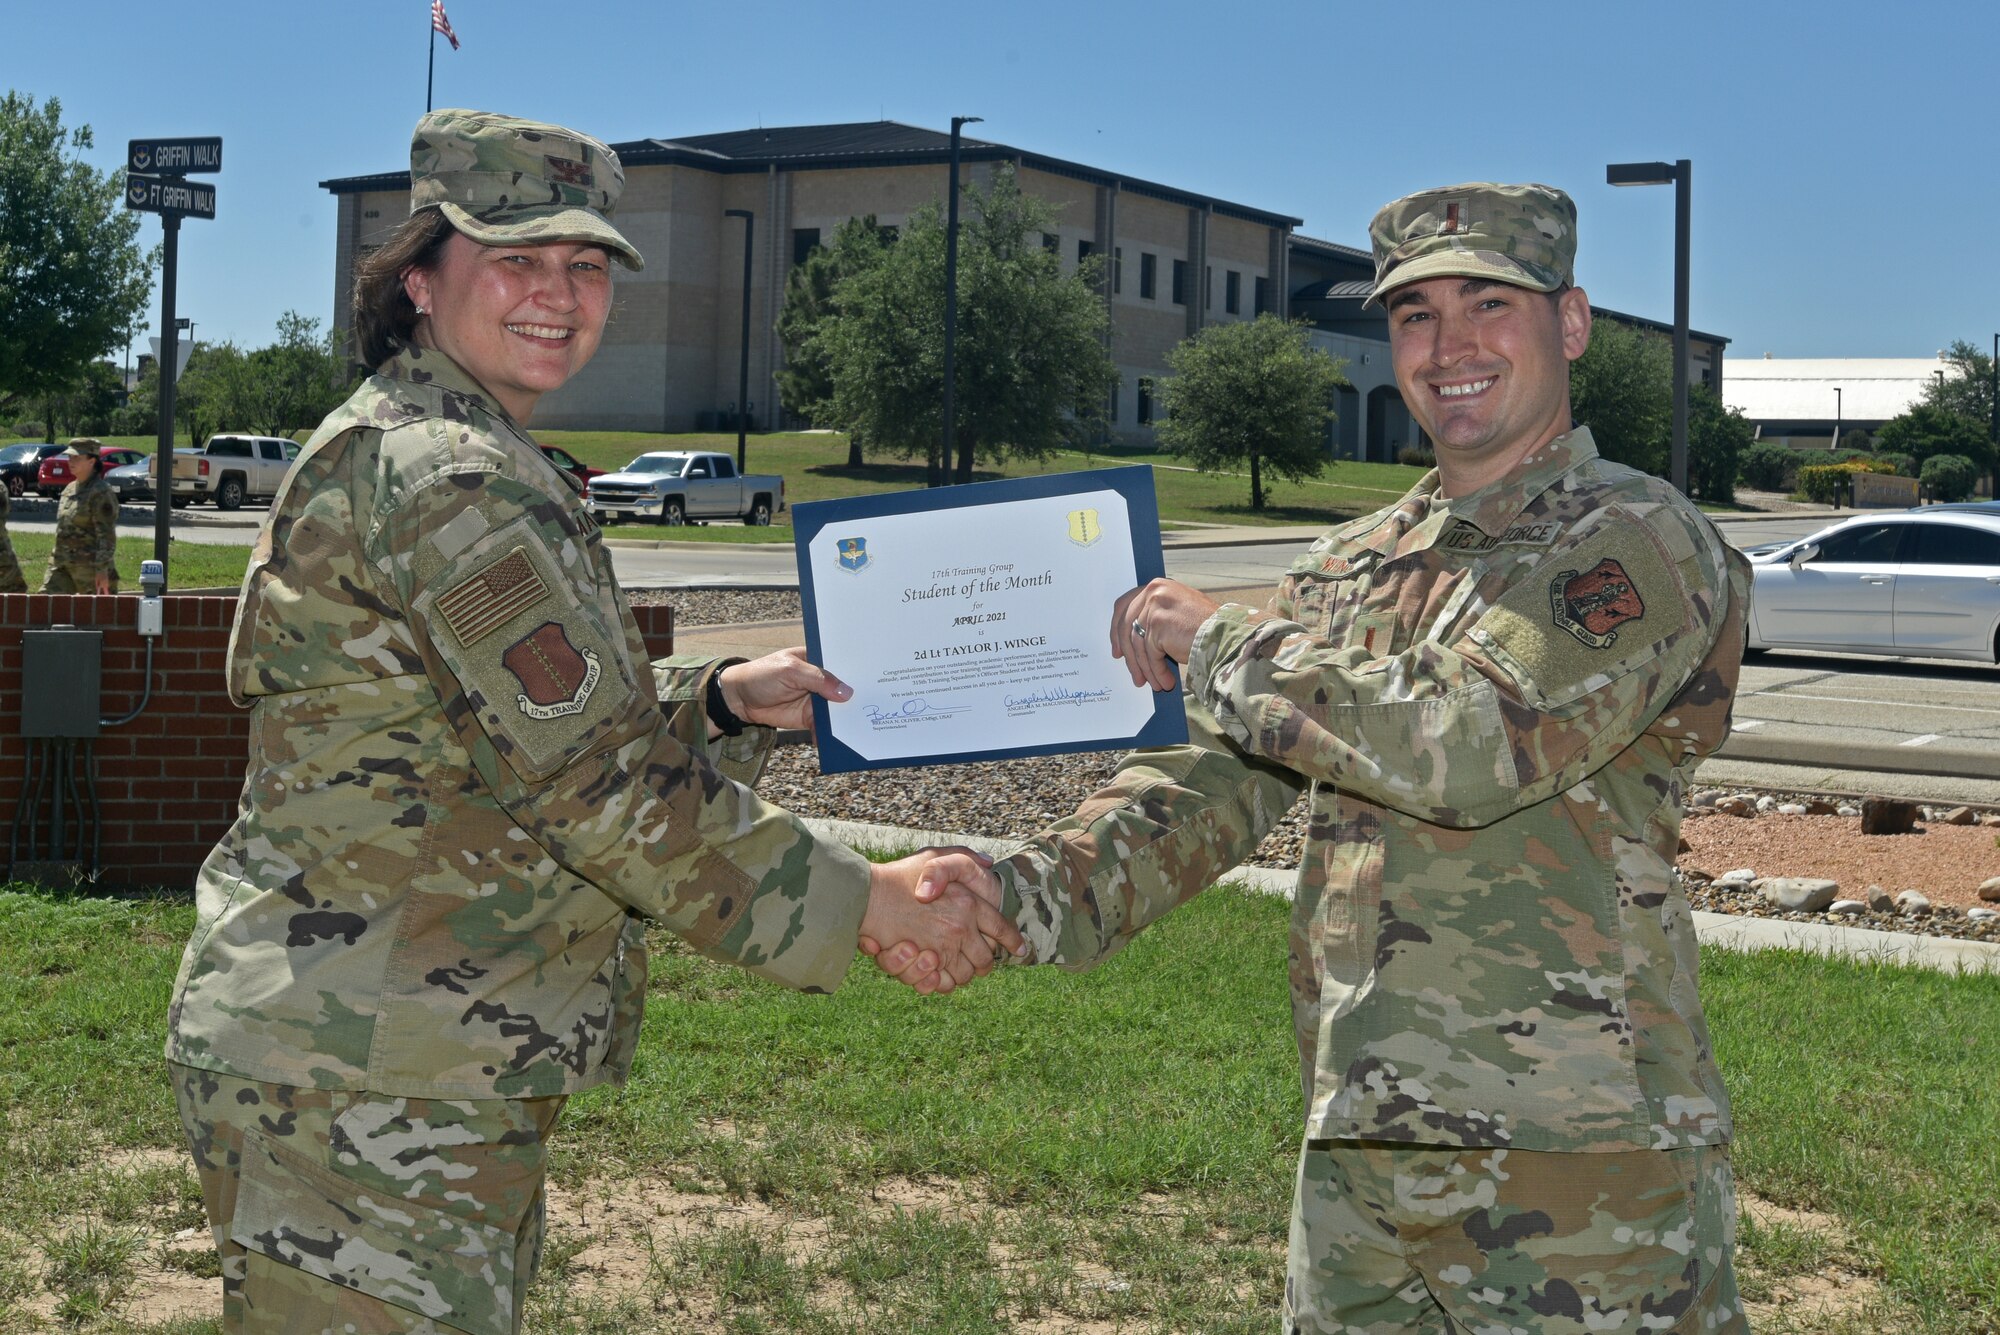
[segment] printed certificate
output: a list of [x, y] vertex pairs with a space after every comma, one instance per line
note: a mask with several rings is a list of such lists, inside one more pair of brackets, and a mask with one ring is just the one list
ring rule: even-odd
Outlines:
[[1151, 469], [1139, 466], [799, 504], [793, 514], [809, 656], [855, 690], [846, 703], [814, 702], [821, 768], [833, 772], [1171, 744], [1187, 740], [1181, 695], [1133, 685], [1123, 661], [1111, 657], [1109, 620], [1117, 597], [1164, 572]]

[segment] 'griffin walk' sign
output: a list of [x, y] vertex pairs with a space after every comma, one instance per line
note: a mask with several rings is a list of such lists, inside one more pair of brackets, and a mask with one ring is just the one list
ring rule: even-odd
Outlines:
[[192, 217], [213, 220], [215, 216], [215, 187], [205, 183], [192, 183], [180, 177], [168, 177], [128, 174], [125, 194], [127, 206], [131, 209], [181, 217]]
[[177, 175], [220, 172], [223, 142], [220, 137], [199, 137], [183, 139], [128, 140], [128, 171], [154, 175]]

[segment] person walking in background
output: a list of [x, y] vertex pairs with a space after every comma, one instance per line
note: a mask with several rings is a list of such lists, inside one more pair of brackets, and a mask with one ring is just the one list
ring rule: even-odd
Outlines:
[[4, 487], [0, 487], [0, 593], [28, 592], [24, 575], [7, 530], [7, 522], [10, 505], [9, 497]]
[[40, 593], [117, 593], [119, 580], [116, 564], [117, 495], [97, 470], [100, 442], [90, 438], [72, 439], [65, 453], [74, 479], [63, 489], [58, 504], [54, 545]]

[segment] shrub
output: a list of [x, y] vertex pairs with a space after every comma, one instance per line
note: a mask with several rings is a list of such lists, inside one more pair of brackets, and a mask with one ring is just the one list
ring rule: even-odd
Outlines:
[[1971, 460], [1959, 455], [1942, 454], [1932, 456], [1924, 461], [1920, 476], [1921, 484], [1935, 500], [1946, 502], [1965, 500], [1971, 496], [1977, 483], [1979, 472], [1978, 466]]
[[1810, 465], [1799, 468], [1797, 478], [1798, 491], [1806, 500], [1836, 506], [1852, 494], [1851, 477], [1854, 473], [1893, 474], [1893, 466], [1884, 461], [1866, 457], [1861, 457], [1830, 465]]
[[1421, 445], [1405, 445], [1396, 450], [1396, 462], [1403, 465], [1430, 468], [1436, 467], [1436, 463], [1433, 451]]
[[1738, 481], [1752, 490], [1777, 491], [1786, 489], [1790, 484], [1790, 476], [1795, 465], [1793, 451], [1784, 446], [1767, 442], [1757, 442], [1740, 459]]
[[1876, 456], [1880, 461], [1890, 464], [1898, 476], [1913, 478], [1917, 477], [1917, 462], [1912, 455], [1897, 453], [1887, 453]]

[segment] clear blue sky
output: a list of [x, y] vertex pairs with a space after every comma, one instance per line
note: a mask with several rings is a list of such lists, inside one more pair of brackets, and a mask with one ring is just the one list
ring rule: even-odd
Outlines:
[[[943, 129], [953, 113], [985, 116], [976, 132], [996, 141], [1301, 217], [1307, 234], [1359, 246], [1377, 206], [1414, 189], [1474, 179], [1539, 180], [1569, 189], [1581, 207], [1579, 277], [1599, 305], [1671, 320], [1672, 190], [1606, 187], [1607, 161], [1689, 158], [1694, 162], [1693, 325], [1732, 338], [1731, 356], [1927, 356], [1959, 336], [1984, 345], [2000, 327], [1999, 194], [1990, 124], [1999, 116], [2000, 4], [1559, 3], [1479, 6], [1105, 0], [853, 4], [446, 0], [464, 49], [438, 44], [436, 101], [568, 123], [611, 141], [777, 125], [889, 119]], [[424, 106], [428, 0], [95, 2], [9, 5], [0, 50], [0, 86], [62, 101], [66, 123], [93, 127], [99, 166], [122, 164], [127, 138], [220, 133], [226, 143], [217, 220], [183, 225], [179, 310], [197, 321], [197, 338], [264, 344], [287, 307], [330, 321], [335, 203], [318, 181], [406, 166], [409, 130]]]

